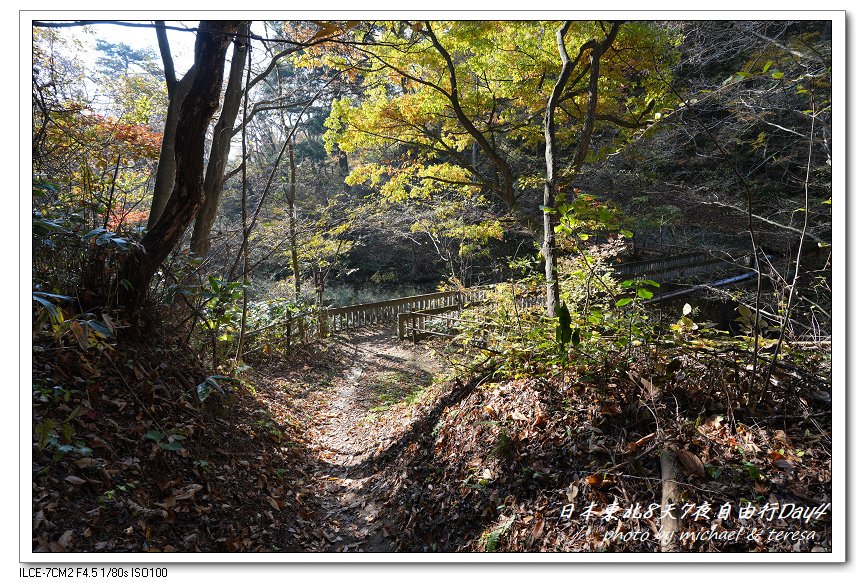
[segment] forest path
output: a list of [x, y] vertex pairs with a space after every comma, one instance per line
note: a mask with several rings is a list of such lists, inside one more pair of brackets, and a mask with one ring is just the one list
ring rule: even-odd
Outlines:
[[383, 512], [390, 499], [387, 480], [379, 479], [384, 469], [375, 467], [371, 460], [398, 439], [410, 421], [397, 405], [406, 400], [410, 401], [434, 381], [435, 376], [444, 370], [443, 364], [409, 344], [397, 342], [392, 325], [355, 331], [333, 339], [349, 357], [348, 365], [327, 390], [315, 426], [310, 428], [312, 449], [318, 454], [311, 469], [318, 486], [318, 501], [324, 513], [325, 536], [330, 545], [329, 552], [395, 552], [397, 543], [388, 527], [386, 517], [392, 512]]

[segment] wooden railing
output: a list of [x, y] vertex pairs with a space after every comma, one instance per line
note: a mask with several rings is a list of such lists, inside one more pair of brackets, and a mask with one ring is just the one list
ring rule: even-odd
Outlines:
[[706, 261], [707, 257], [704, 253], [690, 253], [669, 257], [663, 257], [649, 260], [625, 263], [614, 266], [614, 274], [623, 276], [640, 274], [700, 263]]
[[[338, 333], [384, 323], [395, 322], [397, 336], [401, 339], [409, 338], [427, 330], [426, 318], [460, 311], [467, 305], [486, 301], [488, 294], [495, 288], [495, 284], [458, 290], [411, 296], [376, 302], [316, 310], [310, 310], [297, 314], [287, 314], [283, 324], [285, 348]], [[522, 294], [511, 299], [520, 309], [536, 305], [544, 300], [540, 296]], [[279, 324], [272, 324], [260, 330], [255, 330], [252, 335], [275, 327]]]
[[[398, 339], [410, 339], [416, 344], [420, 338], [430, 335], [442, 337], [454, 338], [459, 335], [460, 324], [469, 324], [477, 328], [488, 330], [493, 325], [489, 322], [479, 322], [467, 320], [451, 313], [460, 311], [461, 306], [457, 305], [403, 313], [398, 314]], [[524, 294], [519, 296], [515, 295], [507, 299], [507, 303], [511, 303], [519, 310], [541, 305], [545, 302], [545, 296], [540, 294]], [[430, 326], [430, 322], [439, 324], [438, 329]]]
[[[285, 345], [287, 349], [292, 345], [322, 338], [331, 334], [389, 322], [399, 323], [399, 314], [413, 312], [431, 314], [460, 310], [465, 304], [483, 301], [493, 286], [480, 286], [458, 291], [450, 291], [411, 296], [376, 302], [316, 310], [311, 310], [298, 314], [287, 314], [284, 324], [285, 330], [284, 335]], [[403, 327], [398, 327], [398, 334], [402, 339], [405, 335]], [[276, 325], [266, 327], [271, 328]]]
[[322, 335], [360, 328], [371, 325], [393, 321], [397, 321], [399, 313], [440, 308], [445, 306], [458, 305], [463, 301], [461, 292], [455, 291], [448, 291], [400, 298], [378, 302], [326, 309], [322, 315]]
[[[308, 311], [298, 314], [286, 315], [284, 339], [286, 347], [325, 337], [332, 334], [395, 321], [398, 339], [416, 338], [420, 335], [433, 332], [427, 325], [427, 319], [457, 321], [456, 317], [444, 317], [440, 315], [460, 311], [466, 304], [484, 301], [496, 284], [455, 291], [449, 291], [405, 297], [370, 303]], [[624, 264], [613, 267], [615, 274], [620, 277], [631, 276], [646, 276], [656, 273], [673, 272], [680, 276], [689, 272], [724, 266], [748, 267], [748, 257], [731, 260], [716, 259], [702, 253], [690, 253], [677, 256]], [[543, 303], [543, 295], [533, 293], [516, 296], [511, 299], [520, 309]]]
[[[723, 259], [714, 257], [701, 253], [691, 253], [676, 256], [622, 264], [613, 267], [615, 275], [620, 277], [635, 276], [647, 277], [658, 274], [673, 275], [680, 277], [718, 268], [735, 266], [741, 268], [750, 267], [751, 255], [732, 259]], [[661, 278], [649, 278], [654, 279], [663, 279]]]

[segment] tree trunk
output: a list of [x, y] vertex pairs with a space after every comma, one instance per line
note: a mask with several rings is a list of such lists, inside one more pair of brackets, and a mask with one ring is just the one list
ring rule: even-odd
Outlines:
[[548, 316], [555, 317], [560, 300], [555, 237], [555, 227], [558, 221], [557, 206], [558, 183], [557, 176], [555, 129], [555, 110], [563, 90], [574, 68], [574, 64], [567, 53], [564, 38], [572, 22], [566, 20], [557, 32], [557, 42], [562, 64], [562, 69], [548, 101], [545, 112], [544, 125], [546, 175], [543, 204], [544, 208], [542, 253], [545, 259], [546, 311]]
[[[559, 305], [560, 301], [556, 248], [554, 229], [557, 222], [557, 214], [553, 211], [545, 211], [543, 218], [543, 236], [542, 253], [545, 260], [546, 306], [547, 315], [552, 317], [556, 316], [556, 309]], [[548, 208], [555, 208], [556, 204], [554, 191], [555, 187], [555, 181], [549, 181], [545, 184], [544, 193], [544, 206]]]
[[293, 139], [289, 143], [290, 185], [288, 200], [289, 212], [289, 232], [291, 259], [294, 278], [294, 286], [295, 290], [294, 297], [296, 303], [300, 301], [301, 293], [301, 283], [297, 243], [297, 227], [295, 201], [296, 203], [296, 169]]
[[142, 248], [127, 258], [121, 266], [119, 274], [122, 290], [119, 300], [129, 314], [139, 307], [150, 281], [164, 260], [177, 244], [203, 200], [202, 178], [205, 135], [211, 118], [218, 107], [223, 78], [224, 62], [228, 44], [240, 25], [240, 21], [201, 21], [196, 39], [194, 72], [189, 91], [181, 106], [178, 119], [175, 149], [176, 179], [172, 193], [159, 219], [147, 232], [141, 243]]
[[[243, 278], [241, 323], [235, 360], [241, 361], [244, 354], [243, 350], [246, 333], [248, 310], [248, 291], [249, 259], [248, 249], [250, 232], [247, 228], [248, 180], [247, 173], [247, 115], [249, 94], [247, 90], [244, 94], [243, 104], [242, 135], [241, 143], [242, 147], [242, 161], [241, 165], [242, 179], [241, 201], [242, 219], [242, 230], [243, 234], [241, 251], [243, 256]], [[251, 58], [245, 64], [246, 68], [246, 84], [248, 88], [251, 69]], [[241, 32], [245, 34], [249, 29], [248, 23], [240, 28]], [[240, 44], [236, 44], [236, 52], [239, 52]], [[252, 56], [248, 51], [243, 51], [245, 55]], [[238, 43], [238, 38], [234, 43]]]
[[154, 226], [163, 212], [174, 186], [176, 168], [175, 163], [175, 148], [177, 125], [181, 106], [189, 90], [194, 74], [194, 65], [178, 83], [175, 77], [174, 66], [164, 27], [164, 22], [157, 21], [157, 38], [164, 65], [167, 90], [169, 99], [164, 128], [159, 160], [156, 173], [153, 196], [147, 226], [149, 230]]
[[681, 496], [678, 484], [682, 479], [682, 472], [674, 453], [669, 450], [663, 450], [660, 455], [661, 477], [662, 482], [661, 509], [670, 508], [670, 512], [666, 514], [662, 512], [660, 547], [661, 552], [677, 552], [681, 549], [677, 538], [680, 527], [679, 506]]
[[[227, 85], [224, 97], [222, 111], [214, 129], [214, 134], [204, 182], [204, 202], [196, 216], [190, 248], [193, 253], [202, 257], [208, 253], [210, 246], [210, 233], [215, 220], [224, 184], [225, 169], [230, 152], [234, 126], [239, 110], [243, 93], [242, 79], [248, 48], [248, 38], [236, 38]], [[249, 23], [241, 25], [238, 35], [248, 35]]]

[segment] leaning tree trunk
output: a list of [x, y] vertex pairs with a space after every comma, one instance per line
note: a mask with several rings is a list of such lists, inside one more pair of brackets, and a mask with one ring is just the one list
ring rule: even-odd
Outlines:
[[249, 24], [243, 24], [237, 33], [244, 38], [236, 38], [234, 52], [231, 63], [228, 81], [224, 96], [222, 111], [214, 129], [214, 137], [210, 152], [204, 183], [204, 201], [196, 217], [190, 247], [191, 251], [201, 257], [207, 255], [210, 247], [210, 233], [215, 220], [224, 184], [224, 172], [230, 152], [234, 126], [239, 110], [243, 93], [242, 79], [248, 48], [248, 39], [244, 37], [248, 34]]
[[173, 59], [167, 37], [164, 21], [155, 21], [158, 44], [163, 63], [168, 99], [168, 105], [164, 127], [159, 160], [156, 173], [154, 189], [148, 221], [148, 228], [153, 227], [161, 215], [173, 189], [175, 177], [175, 146], [177, 125], [181, 106], [188, 92], [194, 73], [194, 68], [189, 70], [179, 82], [176, 77]]
[[194, 73], [189, 91], [181, 106], [178, 119], [175, 149], [176, 179], [172, 193], [160, 217], [142, 240], [140, 249], [126, 259], [120, 269], [121, 295], [119, 302], [130, 314], [139, 307], [150, 281], [163, 261], [174, 248], [191, 222], [203, 199], [202, 179], [205, 136], [210, 120], [218, 107], [223, 78], [224, 61], [228, 44], [240, 25], [240, 21], [201, 21], [196, 39]]
[[188, 73], [182, 80], [177, 83], [175, 89], [170, 93], [164, 128], [163, 136], [155, 180], [153, 196], [148, 221], [148, 228], [152, 228], [156, 223], [162, 214], [173, 190], [176, 173], [175, 154], [175, 146], [178, 120], [182, 103], [189, 89], [193, 75]]

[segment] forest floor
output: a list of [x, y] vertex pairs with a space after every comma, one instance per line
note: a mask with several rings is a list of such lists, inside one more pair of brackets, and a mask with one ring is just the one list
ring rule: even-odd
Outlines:
[[[286, 355], [273, 353], [254, 360], [241, 385], [224, 385], [201, 402], [196, 385], [210, 374], [183, 346], [161, 346], [145, 338], [98, 350], [81, 348], [73, 343], [43, 342], [35, 346], [33, 368], [33, 550], [51, 552], [254, 552], [658, 551], [656, 516], [626, 509], [646, 509], [660, 500], [662, 476], [658, 455], [665, 450], [677, 456], [686, 473], [678, 481], [681, 501], [712, 508], [708, 516], [691, 515], [681, 525], [686, 551], [824, 551], [831, 548], [831, 417], [826, 396], [788, 375], [775, 374], [780, 384], [764, 411], [751, 411], [738, 400], [734, 385], [740, 377], [723, 361], [676, 352], [622, 368], [576, 366], [565, 375], [520, 378], [494, 360], [457, 373], [435, 351], [436, 343], [397, 343], [391, 326], [354, 332]], [[819, 517], [743, 517], [736, 507], [724, 518], [718, 510], [729, 503], [824, 510]], [[631, 538], [615, 541], [608, 537], [617, 531]], [[773, 532], [797, 535], [772, 540]]]

